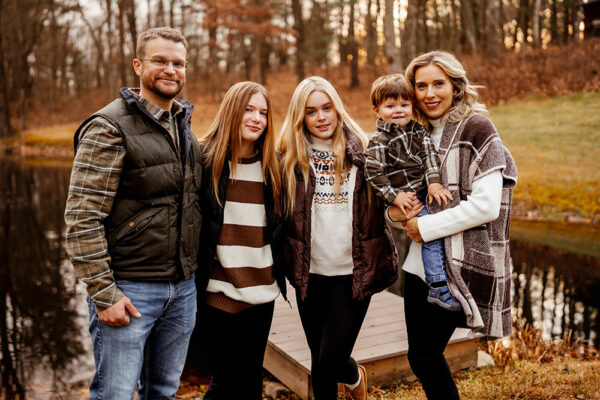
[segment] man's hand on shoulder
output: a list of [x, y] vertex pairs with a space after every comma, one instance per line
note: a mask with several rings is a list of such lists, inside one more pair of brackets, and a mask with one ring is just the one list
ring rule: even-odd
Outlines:
[[102, 311], [98, 312], [98, 316], [101, 322], [109, 326], [118, 327], [129, 325], [130, 321], [130, 314], [137, 318], [141, 318], [141, 314], [137, 310], [128, 297], [125, 296], [116, 303], [110, 307]]

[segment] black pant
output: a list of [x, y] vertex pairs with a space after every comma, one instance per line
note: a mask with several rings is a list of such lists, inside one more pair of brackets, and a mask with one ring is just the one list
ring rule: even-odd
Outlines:
[[426, 394], [428, 400], [442, 399], [447, 400], [459, 399], [459, 394], [444, 356], [443, 352], [457, 326], [465, 326], [465, 313], [447, 311], [436, 305], [427, 302], [428, 288], [424, 281], [414, 274], [405, 273], [404, 304], [409, 348], [408, 353], [408, 359], [412, 370], [420, 381]]
[[302, 302], [297, 295], [298, 309], [311, 353], [311, 375], [313, 391], [316, 400], [324, 400], [337, 399], [337, 382], [353, 384], [358, 380], [359, 376], [356, 362], [351, 357], [352, 350], [364, 319], [370, 302], [370, 297], [359, 301], [352, 300], [352, 275], [330, 276], [310, 274], [306, 300]]
[[210, 387], [204, 397], [205, 400], [262, 400], [262, 372], [264, 356], [274, 310], [274, 302], [255, 306], [235, 314], [228, 313], [209, 306], [204, 307], [204, 320], [200, 319], [198, 323], [206, 325], [205, 332], [207, 353], [211, 375]]

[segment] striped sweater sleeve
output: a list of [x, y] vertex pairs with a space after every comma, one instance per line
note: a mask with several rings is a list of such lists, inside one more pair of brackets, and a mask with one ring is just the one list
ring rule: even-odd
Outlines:
[[74, 160], [65, 212], [66, 232], [66, 250], [72, 262], [76, 275], [86, 286], [88, 294], [95, 304], [98, 311], [102, 311], [119, 301], [124, 296], [115, 283], [110, 265], [104, 222], [110, 212], [120, 179], [125, 152], [123, 139], [117, 129], [105, 119], [98, 117], [90, 122], [82, 131]]

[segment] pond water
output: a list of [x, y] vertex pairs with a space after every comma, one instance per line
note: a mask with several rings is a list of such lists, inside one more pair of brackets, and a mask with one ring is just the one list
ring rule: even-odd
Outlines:
[[[82, 396], [93, 373], [93, 358], [91, 354], [91, 342], [87, 328], [87, 311], [84, 287], [75, 279], [71, 264], [67, 261], [64, 246], [64, 223], [63, 214], [71, 167], [69, 163], [33, 164], [21, 159], [0, 161], [0, 332], [0, 399], [8, 398], [49, 399], [72, 398]], [[572, 336], [598, 347], [600, 343], [600, 259], [588, 255], [552, 248], [526, 240], [516, 239], [511, 242], [513, 261], [513, 294], [514, 316], [543, 330], [545, 337], [560, 337], [567, 332], [572, 332]]]

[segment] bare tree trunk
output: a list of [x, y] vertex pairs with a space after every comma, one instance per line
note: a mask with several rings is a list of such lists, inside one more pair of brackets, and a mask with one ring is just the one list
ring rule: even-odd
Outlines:
[[[58, 29], [56, 16], [55, 1], [53, 0], [49, 0], [50, 22], [50, 34], [51, 48], [55, 49], [59, 48], [57, 37], [57, 31]], [[54, 103], [53, 100], [55, 99], [57, 94], [58, 68], [58, 57], [51, 57], [51, 78], [49, 96], [48, 100], [51, 108]]]
[[[152, 14], [152, 8], [151, 4], [152, 0], [147, 0], [147, 18], [146, 29], [147, 29], [151, 28], [154, 24], [153, 25]], [[158, 0], [160, 1], [162, 0]]]
[[71, 47], [71, 32], [70, 34], [71, 24], [67, 22], [64, 26], [64, 31], [61, 42], [62, 46], [62, 53], [60, 69], [61, 73], [60, 74], [61, 77], [58, 88], [60, 96], [70, 95], [69, 83], [67, 77], [69, 67], [68, 62], [68, 58], [67, 56], [70, 51]]
[[155, 21], [156, 26], [165, 26], [166, 22], [165, 21], [165, 16], [164, 5], [163, 0], [157, 0], [158, 2], [158, 6]]
[[464, 49], [471, 53], [475, 53], [477, 50], [477, 46], [475, 25], [474, 16], [470, 0], [465, 0], [460, 3], [462, 7], [462, 17], [463, 29], [465, 33], [467, 47], [468, 48]]
[[551, 0], [551, 9], [550, 24], [551, 42], [555, 42], [559, 40], [558, 19], [558, 0]]
[[534, 0], [534, 3], [532, 17], [532, 23], [533, 43], [534, 47], [538, 47], [541, 45], [540, 24], [540, 20], [541, 0]]
[[417, 34], [417, 39], [419, 39], [417, 43], [417, 51], [428, 51], [431, 45], [429, 36], [429, 32], [427, 24], [428, 19], [427, 15], [427, 0], [419, 0], [418, 3]]
[[580, 25], [582, 21], [582, 14], [581, 7], [577, 5], [574, 5], [573, 10], [574, 15], [573, 22], [574, 20], [573, 26], [573, 30], [574, 38], [575, 42], [580, 42], [581, 40], [581, 34]]
[[305, 59], [304, 44], [304, 26], [302, 16], [302, 6], [300, 0], [292, 0], [292, 10], [294, 18], [294, 29], [296, 33], [296, 58], [295, 69], [298, 80], [299, 81], [303, 80], [305, 76], [304, 63]]
[[503, 46], [503, 34], [500, 28], [500, 12], [499, 8], [501, 0], [488, 0], [487, 8], [485, 10], [486, 15], [485, 32], [485, 55], [490, 58], [495, 58], [502, 52]]
[[350, 88], [354, 88], [359, 86], [358, 67], [358, 44], [356, 40], [355, 33], [355, 10], [356, 0], [351, 0], [350, 7], [350, 17], [348, 35], [349, 39], [349, 48], [351, 56], [350, 65]]
[[131, 56], [129, 61], [127, 64], [130, 75], [130, 79], [128, 84], [135, 85], [136, 78], [137, 78], [131, 64], [131, 60], [137, 56], [136, 53], [137, 37], [138, 35], [137, 30], [137, 26], [136, 9], [135, 0], [126, 0], [126, 11], [129, 30], [131, 47]]
[[4, 4], [4, 0], [0, 0], [0, 138], [10, 136], [12, 133], [12, 129], [10, 121], [10, 114], [9, 87], [5, 68], [3, 36], [4, 32], [3, 10]]
[[416, 39], [417, 35], [418, 9], [418, 0], [408, 0], [407, 7], [407, 13], [402, 36], [402, 44], [403, 54], [407, 63], [415, 57], [416, 57], [417, 53]]
[[384, 46], [388, 67], [388, 71], [392, 73], [402, 72], [402, 62], [400, 52], [396, 45], [396, 36], [394, 28], [393, 10], [394, 8], [394, 0], [385, 0], [384, 29], [385, 42]]
[[518, 15], [517, 22], [523, 36], [523, 44], [528, 44], [529, 28], [529, 16], [530, 12], [529, 9], [530, 5], [529, 0], [520, 0], [518, 8]]
[[477, 21], [476, 28], [477, 41], [485, 46], [486, 46], [486, 40], [487, 28], [486, 24], [487, 20], [487, 14], [488, 2], [494, 0], [475, 0], [473, 6], [474, 6], [473, 10], [475, 19]]
[[340, 75], [343, 75], [344, 73], [348, 52], [347, 51], [347, 44], [346, 39], [347, 39], [344, 35], [345, 9], [345, 2], [341, 1], [339, 3], [338, 24], [337, 38], [338, 46], [339, 60], [338, 66]]
[[456, 4], [456, 0], [449, 0], [450, 2], [452, 12], [452, 28], [450, 46], [451, 50], [459, 53], [462, 51], [460, 38], [462, 33], [459, 30], [458, 19], [459, 21], [459, 11]]
[[572, 12], [571, 6], [572, 7], [572, 0], [563, 0], [563, 30], [564, 34], [563, 38], [566, 45], [570, 40], [570, 32], [569, 27], [573, 21], [571, 16]]
[[433, 2], [433, 6], [435, 18], [435, 28], [436, 48], [439, 48], [438, 49], [442, 47], [441, 41], [442, 29], [442, 24], [440, 16], [438, 11], [438, 7], [437, 0], [432, 0]]
[[107, 29], [106, 36], [107, 34], [106, 41], [108, 45], [108, 57], [105, 63], [105, 76], [107, 92], [109, 98], [113, 98], [115, 96], [116, 88], [114, 75], [113, 71], [115, 63], [114, 62], [115, 58], [114, 54], [113, 37], [113, 28], [112, 21], [113, 17], [112, 12], [112, 0], [105, 0], [106, 14], [106, 25]]
[[169, 21], [168, 26], [173, 27], [175, 26], [174, 16], [174, 12], [176, 5], [177, 0], [171, 0], [170, 3], [168, 12], [169, 16]]
[[77, 11], [79, 11], [80, 16], [84, 23], [88, 28], [94, 44], [96, 52], [95, 70], [96, 76], [96, 82], [95, 84], [96, 88], [101, 88], [104, 83], [104, 76], [103, 72], [105, 72], [104, 68], [106, 64], [104, 60], [104, 44], [102, 40], [102, 24], [98, 28], [98, 32], [96, 32], [96, 28], [94, 28], [86, 17], [80, 5]]
[[367, 65], [371, 67], [375, 67], [375, 62], [377, 55], [377, 15], [374, 20], [372, 16], [371, 9], [373, 4], [373, 0], [368, 0], [367, 7], [367, 12], [365, 16], [366, 38], [367, 61]]
[[119, 57], [118, 64], [119, 68], [120, 84], [121, 87], [127, 85], [127, 77], [125, 59], [125, 19], [126, 9], [125, 0], [118, 0], [118, 11], [117, 20], [118, 24], [119, 46], [118, 48], [119, 52]]

